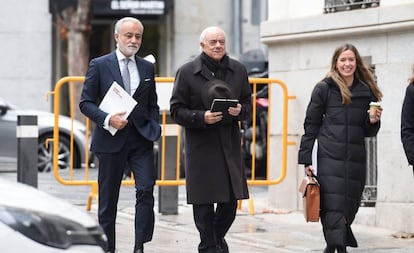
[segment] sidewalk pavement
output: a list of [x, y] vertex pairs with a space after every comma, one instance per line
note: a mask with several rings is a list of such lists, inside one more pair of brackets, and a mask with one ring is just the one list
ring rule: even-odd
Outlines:
[[[269, 209], [267, 204], [268, 194], [267, 187], [250, 187], [250, 193], [254, 201], [255, 215], [249, 214], [248, 201], [243, 201], [233, 225], [225, 238], [232, 253], [282, 253], [323, 252], [324, 242], [320, 223], [306, 223], [301, 212]], [[155, 211], [156, 215], [155, 228], [153, 240], [145, 245], [145, 253], [196, 253], [199, 237], [193, 222], [191, 205], [186, 204], [185, 197], [185, 186], [179, 186], [178, 215], [163, 215], [158, 212], [158, 186], [155, 190]], [[405, 253], [414, 252], [414, 238], [407, 239], [397, 238], [398, 232], [386, 229], [358, 224], [354, 222], [353, 229], [359, 244], [359, 248], [349, 248], [348, 253]], [[117, 222], [117, 252], [122, 253], [132, 252], [134, 239], [134, 187], [124, 185], [121, 189]], [[90, 188], [83, 186], [62, 186], [54, 178], [52, 173], [39, 173], [38, 182], [39, 189], [65, 199], [84, 210], [86, 206], [86, 201]], [[16, 178], [16, 173], [13, 169], [0, 163], [0, 177]], [[369, 207], [362, 207], [356, 217], [365, 216], [375, 210]], [[96, 202], [94, 200], [90, 214], [96, 218], [97, 208]], [[90, 178], [93, 178], [95, 172], [90, 172]]]
[[[281, 210], [271, 210], [267, 208], [267, 187], [251, 187], [251, 193], [255, 201], [255, 215], [249, 215], [248, 201], [243, 201], [242, 208], [238, 211], [236, 219], [226, 238], [230, 251], [234, 253], [279, 253], [322, 252], [325, 246], [320, 223], [306, 223], [301, 212], [292, 212]], [[181, 200], [179, 204], [179, 215], [156, 215], [156, 223], [153, 241], [145, 245], [145, 252], [152, 253], [196, 253], [199, 237], [192, 218], [192, 207]], [[353, 229], [359, 243], [359, 248], [349, 248], [347, 252], [382, 253], [403, 253], [414, 252], [414, 238], [404, 239], [392, 237], [397, 232], [384, 229], [354, 224]], [[131, 252], [133, 240], [132, 222], [134, 215], [134, 208], [126, 207], [120, 210], [117, 227], [118, 237], [118, 252]], [[184, 192], [186, 188], [179, 188]]]

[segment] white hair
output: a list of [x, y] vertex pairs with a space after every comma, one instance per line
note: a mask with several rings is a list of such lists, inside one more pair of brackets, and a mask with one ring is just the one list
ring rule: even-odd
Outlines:
[[133, 22], [137, 23], [140, 27], [142, 31], [143, 34], [144, 30], [144, 27], [141, 21], [135, 18], [131, 17], [124, 17], [116, 22], [114, 29], [115, 34], [117, 34], [119, 33], [121, 28], [120, 28], [123, 23], [128, 22]]
[[210, 26], [206, 28], [205, 28], [200, 35], [200, 41], [198, 42], [202, 42], [205, 41], [206, 33], [210, 32], [214, 30], [218, 30], [222, 32], [223, 32], [225, 38], [226, 36], [226, 35], [224, 31], [224, 30], [219, 27], [215, 26]]
[[[200, 43], [205, 41], [206, 39], [206, 35], [208, 32], [217, 31], [217, 30], [222, 32], [224, 35], [225, 38], [226, 36], [226, 35], [224, 31], [224, 30], [219, 27], [215, 26], [210, 26], [206, 28], [205, 28], [200, 35], [199, 43], [200, 41]], [[201, 53], [202, 51], [203, 53], [203, 47], [202, 49], [201, 44], [199, 49]]]

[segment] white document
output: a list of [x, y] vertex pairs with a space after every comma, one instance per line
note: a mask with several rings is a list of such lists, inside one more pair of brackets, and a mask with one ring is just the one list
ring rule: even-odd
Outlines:
[[[109, 89], [105, 95], [99, 107], [99, 108], [107, 113], [112, 114], [120, 112], [127, 112], [123, 116], [124, 120], [128, 117], [136, 105], [137, 103], [119, 84], [114, 81]], [[117, 131], [117, 129], [109, 125], [109, 132], [114, 136]]]

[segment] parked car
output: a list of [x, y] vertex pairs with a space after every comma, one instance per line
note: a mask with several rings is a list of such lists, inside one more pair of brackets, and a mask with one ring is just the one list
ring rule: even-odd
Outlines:
[[[24, 110], [20, 109], [16, 106], [11, 104], [0, 97], [0, 139], [2, 144], [0, 147], [0, 158], [5, 157], [17, 162], [17, 149], [16, 128], [18, 115], [37, 115], [39, 133], [38, 138], [38, 170], [42, 172], [47, 172], [52, 170], [53, 166], [53, 142], [49, 142], [48, 148], [45, 144], [47, 139], [53, 137], [54, 119], [54, 114], [49, 112], [36, 110]], [[70, 133], [72, 125], [71, 119], [67, 116], [59, 115], [59, 150], [58, 163], [60, 169], [65, 169], [69, 167], [70, 163]], [[85, 136], [86, 125], [74, 119], [73, 126], [74, 145], [73, 162], [73, 168], [80, 168], [85, 164], [86, 134]], [[90, 163], [94, 160], [92, 153], [88, 162]]]
[[0, 247], [2, 252], [15, 253], [27, 252], [36, 253], [56, 253], [60, 252], [75, 253], [101, 253], [106, 251], [107, 247], [107, 238], [102, 229], [94, 218], [79, 208], [65, 201], [37, 189], [33, 187], [6, 179], [0, 177]]

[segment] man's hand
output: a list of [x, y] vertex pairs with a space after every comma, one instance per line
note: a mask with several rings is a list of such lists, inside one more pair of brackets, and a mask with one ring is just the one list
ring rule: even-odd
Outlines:
[[[206, 124], [214, 124], [222, 120], [223, 117], [222, 112], [212, 112], [209, 110], [205, 112], [204, 116], [204, 120]], [[230, 107], [228, 108], [228, 112], [230, 115], [235, 117], [239, 115], [241, 111], [242, 106], [238, 102], [237, 107]]]
[[229, 107], [228, 112], [230, 115], [235, 117], [239, 115], [241, 111], [242, 106], [241, 105], [239, 102], [237, 105], [237, 107]]
[[121, 117], [127, 113], [125, 112], [119, 112], [121, 113], [117, 113], [111, 116], [109, 120], [109, 125], [119, 130], [123, 129], [127, 124], [128, 122], [129, 121]]
[[204, 115], [204, 120], [206, 124], [214, 124], [222, 120], [223, 117], [222, 112], [212, 112], [209, 110], [207, 110]]

